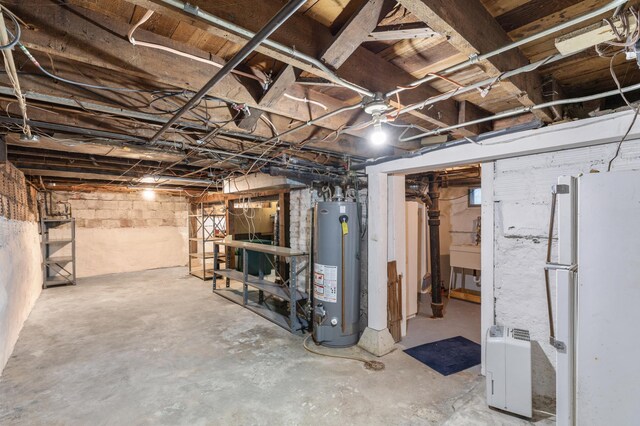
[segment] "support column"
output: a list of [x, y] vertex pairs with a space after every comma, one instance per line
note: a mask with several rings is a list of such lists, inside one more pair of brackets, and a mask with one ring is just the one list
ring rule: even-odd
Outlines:
[[481, 280], [481, 343], [482, 347], [481, 356], [482, 361], [481, 374], [486, 375], [486, 341], [487, 331], [491, 326], [495, 324], [494, 287], [494, 242], [495, 238], [494, 203], [494, 176], [495, 162], [490, 162], [481, 164], [481, 184], [482, 196], [481, 219], [482, 223], [481, 228]]
[[362, 348], [378, 357], [390, 352], [394, 347], [394, 341], [387, 327], [387, 207], [388, 193], [387, 174], [373, 172], [368, 175], [368, 233], [368, 257], [369, 261], [367, 266], [368, 280], [368, 326], [362, 335], [358, 344]]
[[442, 285], [440, 267], [440, 248], [439, 227], [440, 223], [439, 198], [439, 177], [436, 173], [429, 175], [429, 186], [428, 193], [431, 203], [428, 212], [429, 222], [430, 248], [430, 257], [432, 290], [432, 301], [431, 305], [433, 318], [443, 318]]
[[387, 223], [388, 249], [387, 262], [396, 261], [397, 274], [402, 276], [402, 295], [406, 296], [402, 298], [401, 305], [402, 320], [401, 323], [401, 336], [406, 336], [406, 330], [407, 284], [406, 275], [406, 216], [405, 175], [387, 175], [388, 191], [387, 210], [388, 214]]

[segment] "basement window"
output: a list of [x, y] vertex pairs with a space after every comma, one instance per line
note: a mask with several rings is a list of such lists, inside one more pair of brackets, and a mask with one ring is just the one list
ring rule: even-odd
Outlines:
[[468, 197], [468, 206], [471, 207], [480, 207], [481, 205], [481, 188], [477, 187], [479, 188], [469, 188]]

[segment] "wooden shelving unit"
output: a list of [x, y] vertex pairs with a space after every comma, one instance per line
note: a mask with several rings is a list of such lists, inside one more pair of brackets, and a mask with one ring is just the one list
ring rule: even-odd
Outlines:
[[192, 275], [204, 280], [212, 279], [214, 266], [213, 243], [225, 237], [227, 233], [227, 221], [224, 206], [218, 203], [191, 203], [188, 208], [189, 238], [189, 273]]

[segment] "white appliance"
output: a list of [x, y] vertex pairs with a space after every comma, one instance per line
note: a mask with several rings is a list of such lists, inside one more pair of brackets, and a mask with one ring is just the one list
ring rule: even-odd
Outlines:
[[557, 353], [556, 391], [557, 397], [557, 424], [561, 426], [584, 425], [637, 425], [640, 412], [638, 401], [638, 381], [640, 377], [640, 345], [637, 338], [640, 319], [640, 286], [638, 277], [640, 264], [640, 225], [640, 171], [621, 171], [586, 175], [578, 178], [561, 177], [556, 188], [558, 200], [558, 260], [548, 268], [556, 270], [557, 296], [555, 338]]
[[532, 396], [531, 345], [529, 331], [525, 330], [494, 325], [489, 329], [486, 341], [486, 392], [488, 406], [530, 418], [532, 414]]

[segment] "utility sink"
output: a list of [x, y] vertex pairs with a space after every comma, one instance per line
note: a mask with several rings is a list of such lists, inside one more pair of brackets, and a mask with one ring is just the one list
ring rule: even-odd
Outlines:
[[450, 266], [455, 267], [468, 269], [481, 270], [481, 249], [480, 245], [454, 245], [450, 247]]

